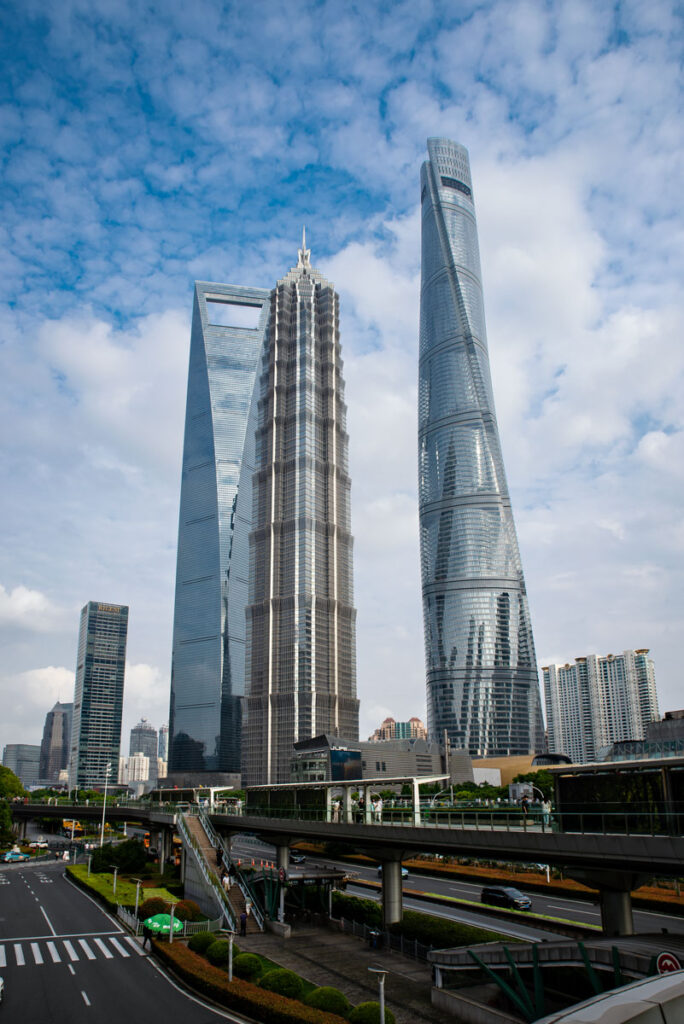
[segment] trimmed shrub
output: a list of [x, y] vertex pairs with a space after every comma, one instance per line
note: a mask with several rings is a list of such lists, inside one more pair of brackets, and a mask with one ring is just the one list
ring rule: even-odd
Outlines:
[[255, 981], [261, 973], [262, 969], [262, 965], [259, 957], [253, 954], [243, 953], [233, 959], [233, 972], [235, 976], [247, 981]]
[[[216, 937], [214, 933], [208, 932], [199, 932], [191, 937], [188, 943], [188, 947], [192, 950], [202, 955], [206, 953], [207, 949], [216, 941]], [[234, 952], [236, 947], [234, 945]]]
[[[369, 1001], [357, 1005], [352, 1011], [348, 1017], [350, 1024], [379, 1024], [380, 1020], [380, 1004], [377, 1002]], [[385, 1020], [386, 1024], [395, 1024], [395, 1018], [393, 1013], [385, 1006]]]
[[180, 900], [175, 904], [174, 911], [174, 916], [183, 921], [196, 921], [201, 919], [203, 915], [198, 905], [193, 900]]
[[143, 921], [152, 916], [162, 913], [169, 913], [169, 904], [164, 900], [159, 897], [152, 897], [144, 900], [139, 906], [138, 917]]
[[306, 1005], [345, 1017], [347, 1016], [351, 1008], [351, 1004], [345, 995], [339, 990], [333, 987], [328, 986], [324, 986], [315, 989], [306, 997], [305, 1001]]
[[206, 950], [205, 954], [210, 963], [216, 966], [222, 966], [227, 964], [229, 955], [229, 941], [225, 939], [216, 939]]
[[261, 988], [237, 977], [229, 984], [225, 970], [217, 968], [179, 942], [171, 944], [153, 941], [155, 954], [180, 978], [195, 990], [226, 1007], [253, 1019], [266, 1021], [270, 1024], [345, 1024], [344, 1018], [302, 1004]]
[[301, 999], [303, 991], [303, 984], [301, 978], [295, 973], [289, 970], [282, 968], [276, 968], [266, 972], [259, 982], [260, 987], [288, 998], [297, 1000]]

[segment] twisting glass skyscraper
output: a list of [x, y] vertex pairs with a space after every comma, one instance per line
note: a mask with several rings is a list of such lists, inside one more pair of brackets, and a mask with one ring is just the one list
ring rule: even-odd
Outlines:
[[255, 471], [253, 479], [253, 531], [250, 537], [250, 593], [247, 614], [247, 714], [244, 757], [245, 781], [249, 784], [289, 782], [293, 743], [324, 733], [358, 738], [358, 706], [356, 681], [348, 445], [339, 336], [339, 299], [332, 285], [313, 268], [303, 239], [297, 265], [272, 290], [259, 397]]
[[480, 756], [519, 754], [542, 749], [543, 739], [537, 669], [527, 598], [496, 423], [485, 328], [476, 221], [467, 149], [447, 139], [428, 139], [428, 160], [421, 169], [422, 249], [419, 392], [419, 502], [429, 730], [436, 737], [446, 730], [452, 743]]
[[192, 323], [180, 503], [169, 727], [169, 775], [240, 772], [242, 711], [245, 679], [245, 607], [247, 600], [248, 540], [251, 523], [251, 484], [254, 450], [253, 394], [268, 314], [269, 290], [196, 282]]

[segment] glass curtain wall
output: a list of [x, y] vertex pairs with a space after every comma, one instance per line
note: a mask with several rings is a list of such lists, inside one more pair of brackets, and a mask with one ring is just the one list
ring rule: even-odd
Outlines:
[[467, 149], [447, 139], [428, 139], [428, 159], [421, 170], [422, 254], [419, 385], [419, 503], [429, 731], [433, 738], [442, 738], [445, 729], [453, 746], [465, 748], [472, 757], [522, 754], [544, 749], [536, 659], [524, 580], [499, 441], [489, 367], [473, 192]]

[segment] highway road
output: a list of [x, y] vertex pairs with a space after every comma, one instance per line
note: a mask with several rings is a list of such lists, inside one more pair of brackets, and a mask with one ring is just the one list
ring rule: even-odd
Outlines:
[[28, 1021], [32, 1024], [122, 1024], [149, 1024], [151, 1020], [182, 1021], [186, 1024], [216, 1024], [220, 1021], [237, 1021], [230, 1013], [210, 1009], [175, 986], [122, 928], [92, 900], [66, 880], [62, 863], [44, 862], [33, 865], [21, 864], [0, 867], [0, 974], [5, 980], [5, 1000], [0, 1010], [0, 1021]]
[[[489, 928], [521, 938], [549, 938], [550, 932], [529, 927], [507, 918], [478, 913], [475, 909], [438, 905], [420, 898], [419, 892], [479, 902], [482, 885], [458, 879], [443, 879], [421, 874], [412, 870], [403, 884], [405, 907]], [[551, 893], [547, 895], [528, 891], [534, 913], [589, 925], [601, 925], [600, 905], [595, 901]], [[670, 933], [684, 934], [684, 918], [657, 912], [634, 910], [635, 931], [639, 933], [652, 933], [667, 929]], [[252, 858], [273, 860], [275, 853], [273, 846], [253, 840], [235, 837], [232, 845], [246, 860]], [[322, 862], [337, 866], [361, 880], [379, 881], [377, 868], [311, 855], [308, 859], [311, 863]], [[370, 890], [352, 885], [346, 891], [355, 895], [371, 896]], [[524, 881], [517, 886], [525, 893]]]

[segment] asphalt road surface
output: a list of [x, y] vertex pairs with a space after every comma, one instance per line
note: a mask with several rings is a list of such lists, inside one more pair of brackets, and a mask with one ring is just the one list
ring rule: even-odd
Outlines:
[[[408, 878], [403, 881], [404, 906], [439, 916], [487, 927], [522, 938], [549, 938], [549, 929], [541, 931], [504, 917], [498, 919], [490, 914], [478, 914], [475, 908], [450, 907], [420, 900], [420, 891], [432, 894], [479, 902], [482, 884], [469, 882], [459, 879], [440, 879], [411, 870]], [[526, 893], [532, 901], [532, 912], [588, 925], [600, 925], [601, 919], [598, 902], [552, 893], [548, 896], [530, 891]], [[666, 929], [669, 933], [684, 934], [684, 918], [657, 912], [635, 910], [633, 915], [636, 933], [654, 933]], [[312, 864], [318, 862], [335, 865], [361, 880], [379, 881], [377, 867], [338, 861], [323, 856], [309, 855], [306, 860]], [[253, 856], [258, 861], [262, 858], [273, 860], [275, 856], [274, 848], [254, 840], [235, 837], [232, 845], [248, 863]], [[361, 888], [355, 889], [352, 882], [347, 891], [356, 895], [371, 896], [371, 891]], [[517, 886], [525, 893], [524, 881]]]
[[152, 1021], [181, 1021], [185, 1024], [216, 1024], [237, 1019], [228, 1013], [210, 1009], [177, 988], [142, 951], [137, 943], [105, 911], [64, 878], [63, 864], [46, 862], [34, 865], [22, 864], [0, 867], [0, 973], [5, 983], [5, 998], [0, 1010], [0, 1021], [45, 1024], [148, 1024]]

